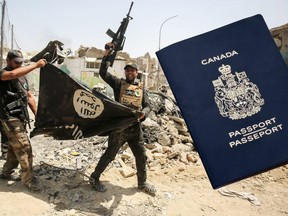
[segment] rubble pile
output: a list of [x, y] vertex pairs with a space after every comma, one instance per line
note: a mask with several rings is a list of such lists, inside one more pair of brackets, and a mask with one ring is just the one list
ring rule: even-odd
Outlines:
[[156, 114], [154, 119], [147, 118], [143, 123], [143, 129], [145, 141], [145, 145], [147, 149], [148, 161], [148, 165], [150, 169], [153, 167], [159, 167], [163, 168], [168, 167], [172, 164], [178, 161], [185, 164], [189, 164], [189, 162], [196, 162], [194, 149], [193, 142], [190, 136], [187, 136], [187, 128], [184, 122], [181, 118], [173, 116], [161, 115], [163, 116], [156, 116]]
[[[152, 110], [149, 115], [143, 123], [143, 133], [147, 156], [148, 156], [148, 167], [150, 171], [156, 171], [159, 169], [168, 169], [172, 166], [178, 166], [180, 171], [185, 170], [185, 165], [196, 163], [199, 157], [193, 146], [193, 141], [189, 133], [186, 125], [183, 119], [181, 118], [179, 109], [172, 98], [160, 93], [150, 92], [149, 95], [150, 103]], [[136, 172], [135, 167], [135, 163], [133, 154], [130, 148], [126, 145], [124, 145], [119, 155], [118, 161], [122, 167], [121, 172], [122, 176], [127, 177], [133, 176]]]
[[[97, 136], [80, 140], [64, 140], [62, 141], [56, 140], [52, 137], [41, 136], [37, 136], [34, 138], [32, 138], [34, 160], [35, 164], [44, 164], [49, 165], [60, 168], [74, 170], [78, 170], [83, 171], [93, 163], [99, 159], [103, 152], [107, 138]], [[47, 143], [47, 147], [43, 146], [43, 143]], [[33, 142], [33, 141], [37, 139], [37, 141]]]

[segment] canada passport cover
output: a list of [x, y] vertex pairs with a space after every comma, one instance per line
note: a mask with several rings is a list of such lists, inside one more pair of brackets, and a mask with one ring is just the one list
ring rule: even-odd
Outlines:
[[288, 163], [288, 69], [278, 49], [262, 16], [257, 15], [236, 22], [206, 33], [173, 44], [161, 50], [156, 53], [194, 141], [213, 188], [218, 188], [225, 185]]

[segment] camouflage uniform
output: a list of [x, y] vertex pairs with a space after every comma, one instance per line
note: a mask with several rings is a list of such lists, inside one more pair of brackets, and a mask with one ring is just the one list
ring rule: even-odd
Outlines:
[[[1, 150], [3, 158], [4, 159], [8, 158], [7, 157], [8, 146], [9, 142], [8, 143], [8, 138], [5, 133], [3, 127], [0, 122], [1, 141]], [[27, 93], [29, 90], [28, 82], [25, 76], [17, 78], [19, 79], [21, 85], [20, 85], [23, 90]]]
[[[1, 178], [9, 178], [14, 169], [20, 164], [21, 170], [21, 180], [24, 184], [30, 188], [32, 181], [33, 181], [32, 168], [33, 159], [31, 146], [30, 141], [27, 135], [26, 126], [24, 122], [28, 117], [24, 117], [23, 112], [25, 108], [27, 112], [27, 99], [21, 102], [21, 105], [17, 104], [13, 107], [12, 111], [9, 110], [7, 105], [12, 102], [19, 101], [19, 96], [15, 96], [20, 93], [27, 96], [28, 87], [27, 80], [22, 78], [17, 79], [5, 81], [0, 79], [0, 94], [1, 98], [0, 105], [0, 114], [3, 130], [8, 139], [7, 158], [2, 170]], [[8, 68], [4, 68], [0, 73], [1, 78], [2, 74], [9, 70]], [[8, 92], [11, 92], [9, 96]], [[11, 95], [11, 93], [15, 95]]]
[[2, 124], [0, 123], [1, 139], [1, 150], [3, 159], [6, 159], [7, 155], [8, 147], [8, 139], [4, 131]]
[[7, 154], [7, 159], [4, 165], [2, 170], [2, 174], [6, 176], [10, 176], [14, 169], [20, 164], [21, 168], [21, 180], [25, 185], [29, 185], [32, 180], [32, 170], [33, 158], [31, 145], [25, 129], [22, 122], [17, 118], [12, 117], [7, 120], [2, 120], [3, 129], [8, 138], [9, 142]]

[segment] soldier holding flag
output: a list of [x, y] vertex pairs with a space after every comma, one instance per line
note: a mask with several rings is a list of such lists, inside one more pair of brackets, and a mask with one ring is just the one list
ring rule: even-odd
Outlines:
[[12, 178], [12, 173], [19, 163], [21, 167], [21, 180], [25, 186], [34, 191], [40, 189], [41, 187], [37, 179], [33, 176], [32, 167], [33, 161], [32, 150], [29, 138], [27, 137], [26, 125], [29, 121], [29, 118], [27, 108], [28, 101], [27, 94], [21, 84], [19, 79], [37, 68], [44, 67], [47, 62], [45, 59], [41, 59], [35, 63], [21, 67], [24, 60], [21, 51], [17, 50], [12, 50], [8, 52], [6, 60], [8, 65], [4, 69], [0, 71], [0, 119], [5, 133], [8, 138], [9, 142], [6, 162], [4, 164], [0, 178], [8, 180]]

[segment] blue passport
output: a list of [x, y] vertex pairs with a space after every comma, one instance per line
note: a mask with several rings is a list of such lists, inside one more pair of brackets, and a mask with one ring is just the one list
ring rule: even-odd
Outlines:
[[288, 69], [276, 45], [264, 20], [261, 15], [255, 15], [200, 35], [181, 41], [159, 50], [156, 54], [179, 106], [204, 166], [212, 186], [215, 189], [234, 182], [286, 164], [288, 159]]

